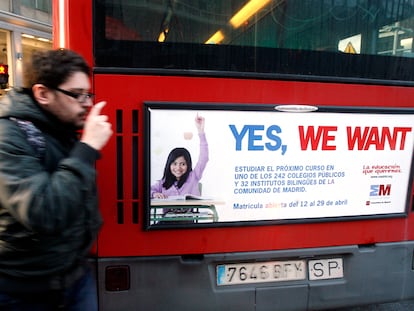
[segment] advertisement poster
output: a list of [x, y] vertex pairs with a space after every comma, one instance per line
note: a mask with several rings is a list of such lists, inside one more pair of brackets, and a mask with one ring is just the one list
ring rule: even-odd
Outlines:
[[[407, 208], [411, 178], [414, 139], [412, 114], [314, 112], [304, 113], [293, 113], [273, 111], [250, 111], [198, 109], [167, 109], [149, 106], [148, 111], [148, 144], [150, 160], [149, 176], [151, 187], [148, 191], [150, 206], [150, 225], [190, 223], [209, 223], [305, 219], [310, 220], [330, 217], [403, 215]], [[171, 175], [172, 163], [166, 164], [170, 153], [175, 147], [187, 150], [191, 157], [191, 164], [180, 171], [179, 176]], [[166, 171], [173, 180], [169, 189], [162, 189]], [[181, 185], [177, 184], [188, 169], [187, 180]], [[176, 161], [174, 165], [183, 165]]]

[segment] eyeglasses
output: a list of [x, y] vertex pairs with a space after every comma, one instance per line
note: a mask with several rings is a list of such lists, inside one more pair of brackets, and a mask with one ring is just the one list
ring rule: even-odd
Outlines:
[[88, 99], [93, 100], [93, 99], [95, 95], [92, 93], [77, 93], [61, 89], [57, 87], [53, 88], [51, 88], [62, 93], [66, 95], [76, 99], [77, 102], [81, 104], [85, 103]]

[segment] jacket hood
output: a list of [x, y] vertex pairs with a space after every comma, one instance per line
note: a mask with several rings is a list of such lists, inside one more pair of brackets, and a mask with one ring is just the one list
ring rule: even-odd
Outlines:
[[67, 129], [69, 128], [60, 122], [52, 115], [40, 107], [33, 97], [31, 90], [20, 88], [12, 88], [0, 101], [0, 118], [8, 118], [13, 117], [19, 119], [31, 121], [38, 127], [44, 131], [51, 132], [59, 132], [61, 133], [66, 132], [67, 134], [76, 132], [75, 130]]
[[38, 105], [32, 96], [31, 91], [27, 89], [18, 88], [14, 88], [7, 93], [0, 101], [0, 117], [2, 118], [15, 117], [21, 119], [41, 122], [41, 123], [46, 122], [44, 113]]

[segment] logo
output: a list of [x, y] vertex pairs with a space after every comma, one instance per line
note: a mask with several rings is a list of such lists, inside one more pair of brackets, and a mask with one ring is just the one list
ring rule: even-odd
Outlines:
[[370, 196], [373, 197], [386, 196], [390, 196], [391, 194], [391, 184], [387, 184], [387, 185], [382, 184], [380, 185], [370, 185]]

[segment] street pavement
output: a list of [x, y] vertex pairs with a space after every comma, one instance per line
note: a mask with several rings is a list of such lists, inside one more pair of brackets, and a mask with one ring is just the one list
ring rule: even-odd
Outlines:
[[414, 300], [410, 300], [408, 301], [393, 303], [377, 304], [365, 306], [356, 307], [348, 308], [344, 308], [333, 310], [330, 311], [414, 311]]

